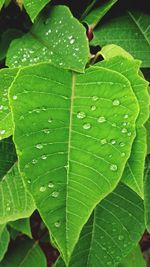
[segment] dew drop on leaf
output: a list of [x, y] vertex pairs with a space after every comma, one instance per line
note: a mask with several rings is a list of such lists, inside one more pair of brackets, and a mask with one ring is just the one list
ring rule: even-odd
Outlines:
[[43, 147], [43, 145], [42, 144], [38, 144], [34, 146], [38, 149], [42, 149]]
[[112, 145], [116, 144], [116, 140], [113, 139], [110, 141]]
[[48, 129], [44, 129], [43, 132], [47, 134], [51, 133], [50, 132], [50, 130]]
[[98, 96], [93, 96], [92, 99], [93, 101], [97, 101], [99, 99]]
[[86, 130], [91, 128], [91, 124], [89, 123], [85, 123], [83, 126], [84, 129]]
[[110, 170], [113, 171], [117, 171], [118, 168], [116, 164], [111, 164], [110, 166]]
[[0, 110], [3, 110], [3, 105], [0, 105]]
[[51, 196], [55, 198], [57, 198], [59, 196], [59, 192], [55, 191], [53, 192], [52, 192]]
[[100, 142], [102, 145], [106, 144], [107, 142], [107, 140], [105, 139], [101, 139]]
[[127, 133], [127, 129], [125, 128], [124, 128], [120, 131], [123, 133]]
[[80, 119], [82, 119], [86, 117], [86, 114], [83, 112], [78, 112], [77, 114], [77, 118]]
[[124, 239], [124, 236], [123, 235], [119, 235], [118, 238], [120, 241]]
[[17, 96], [15, 94], [13, 97], [13, 100], [16, 100], [17, 98]]
[[91, 106], [91, 111], [95, 111], [96, 110], [96, 106], [94, 105]]
[[31, 180], [29, 178], [27, 181], [28, 184], [31, 184]]
[[119, 143], [120, 147], [124, 147], [126, 145], [122, 142]]
[[60, 221], [56, 221], [58, 222], [54, 222], [56, 223], [54, 224], [56, 228], [59, 228], [61, 224], [61, 222]]
[[106, 122], [106, 121], [105, 117], [102, 116], [98, 118], [97, 121], [97, 122], [101, 123]]
[[49, 182], [48, 185], [49, 188], [53, 188], [54, 186], [55, 185], [51, 182]]
[[124, 157], [125, 155], [125, 153], [123, 151], [121, 154], [121, 157]]
[[35, 159], [33, 159], [32, 162], [34, 164], [36, 164], [38, 161]]
[[125, 114], [124, 117], [126, 120], [128, 118], [128, 114]]
[[119, 106], [120, 105], [120, 101], [118, 99], [114, 99], [113, 102], [113, 106]]
[[45, 186], [41, 186], [39, 190], [41, 191], [39, 192], [43, 192], [46, 191], [46, 187]]
[[131, 136], [131, 132], [128, 132], [127, 135], [130, 136]]
[[41, 159], [46, 160], [47, 158], [47, 156], [46, 155], [42, 155], [41, 158]]
[[2, 129], [4, 130], [0, 130], [0, 134], [3, 135], [5, 134], [6, 130]]

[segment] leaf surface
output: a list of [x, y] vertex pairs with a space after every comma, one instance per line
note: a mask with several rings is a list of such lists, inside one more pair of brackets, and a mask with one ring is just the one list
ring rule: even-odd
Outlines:
[[9, 222], [9, 225], [14, 229], [17, 231], [22, 233], [26, 235], [31, 238], [32, 236], [30, 224], [30, 218], [23, 218], [25, 219], [21, 219], [11, 222]]
[[[96, 65], [107, 67], [111, 69], [119, 72], [127, 78], [131, 85], [134, 93], [138, 100], [140, 111], [136, 123], [136, 137], [133, 143], [131, 154], [126, 166], [125, 170], [123, 174], [122, 180], [143, 198], [143, 181], [144, 169], [146, 150], [146, 132], [143, 126], [149, 116], [149, 97], [147, 89], [148, 83], [138, 74], [140, 65], [139, 61], [129, 59], [129, 58], [118, 57], [114, 57], [109, 60], [106, 60], [99, 63]], [[129, 124], [126, 120], [125, 125]], [[138, 168], [136, 167], [138, 163]], [[105, 54], [104, 52], [103, 50], [103, 54]], [[110, 63], [111, 60], [111, 65]]]
[[0, 261], [2, 260], [7, 250], [9, 242], [9, 238], [10, 239], [8, 231], [5, 225], [0, 225]]
[[50, 2], [50, 0], [25, 0], [24, 1], [22, 0], [23, 3], [26, 10], [30, 17], [33, 22], [37, 16], [42, 9], [43, 9], [46, 4]]
[[[87, 69], [85, 74], [75, 74], [62, 69], [59, 69], [49, 64], [41, 64], [34, 66], [25, 68], [20, 71], [15, 81], [10, 89], [10, 101], [12, 109], [15, 129], [14, 138], [17, 149], [22, 175], [25, 175], [25, 181], [36, 202], [37, 207], [42, 217], [52, 234], [67, 263], [81, 230], [97, 203], [113, 190], [121, 178], [123, 170], [130, 153], [131, 146], [135, 136], [135, 122], [139, 111], [138, 104], [128, 80], [119, 73], [105, 68], [100, 68], [96, 69], [93, 67]], [[129, 125], [124, 131], [123, 123], [127, 113]], [[26, 182], [30, 179], [31, 183]], [[117, 142], [116, 146], [112, 145]], [[132, 133], [128, 136], [128, 132]]]
[[86, 22], [93, 30], [96, 26], [104, 16], [112, 7], [118, 0], [109, 0], [104, 3], [104, 4], [97, 7], [92, 10], [83, 20], [85, 22]]
[[6, 0], [0, 0], [0, 9], [1, 9], [5, 1]]
[[149, 15], [136, 11], [130, 11], [119, 17], [114, 18], [110, 20], [105, 24], [99, 26], [95, 31], [95, 36], [93, 40], [92, 39], [92, 44], [96, 45], [100, 45], [103, 46], [107, 44], [115, 44], [120, 46], [129, 52], [135, 58], [142, 60], [142, 67], [150, 67], [150, 57], [148, 56], [150, 52], [150, 34], [149, 19]]
[[139, 245], [137, 246], [136, 246], [133, 250], [123, 261], [118, 267], [146, 267], [146, 262], [144, 260], [141, 250]]
[[[120, 185], [108, 196], [98, 204], [89, 220], [82, 230], [80, 238], [77, 244], [73, 253], [69, 267], [78, 266], [80, 261], [80, 266], [89, 267], [102, 266], [100, 267], [113, 266], [117, 266], [132, 250], [138, 242], [144, 230], [144, 213], [143, 202], [138, 195], [126, 186], [122, 184], [118, 184]], [[55, 267], [61, 267], [65, 266], [61, 259], [56, 263]]]
[[5, 175], [0, 183], [0, 204], [1, 202], [0, 209], [0, 220], [1, 224], [6, 223], [4, 222], [12, 221], [30, 216], [33, 212], [35, 208], [35, 205], [31, 196], [26, 190], [24, 184], [23, 180], [18, 170], [17, 164], [16, 166], [12, 167], [10, 171]]
[[28, 266], [37, 267], [46, 267], [46, 259], [43, 253], [43, 252], [38, 244], [38, 243], [28, 240], [27, 240], [17, 244], [16, 244], [9, 250], [4, 259], [0, 264], [0, 267], [30, 267]]
[[31, 29], [32, 30], [21, 38], [13, 41], [9, 49], [7, 57], [7, 65], [10, 67], [16, 67], [21, 66], [32, 65], [39, 62], [50, 62], [55, 65], [67, 69], [71, 69], [79, 72], [83, 72], [89, 56], [89, 52], [88, 41], [86, 35], [85, 28], [72, 15], [68, 8], [64, 6], [54, 6], [51, 10], [47, 17], [43, 15], [40, 16]]
[[0, 105], [0, 140], [9, 137], [11, 134], [12, 136], [12, 117], [9, 106], [8, 95], [8, 89], [11, 84], [14, 80], [18, 70], [16, 69], [9, 69], [5, 68], [0, 70], [0, 100], [1, 98]]

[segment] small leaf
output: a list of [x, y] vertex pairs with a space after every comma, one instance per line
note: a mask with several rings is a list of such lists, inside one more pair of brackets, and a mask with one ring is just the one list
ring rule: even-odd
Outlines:
[[4, 139], [0, 141], [0, 164], [1, 162], [0, 169], [0, 181], [3, 177], [9, 170], [14, 164], [17, 160], [17, 156], [16, 154], [15, 147], [12, 141], [12, 140], [11, 136], [10, 138]]
[[24, 6], [32, 21], [34, 21], [37, 16], [42, 9], [43, 9], [46, 4], [50, 2], [50, 0], [31, 0], [33, 1], [29, 0], [22, 0], [20, 1], [24, 3]]
[[4, 226], [6, 225], [0, 225], [0, 261], [2, 260], [7, 250], [9, 242], [9, 238], [10, 239], [8, 231], [6, 227]]
[[104, 5], [99, 6], [91, 11], [84, 19], [83, 17], [83, 21], [89, 25], [93, 30], [96, 26], [104, 16], [112, 7], [118, 0], [109, 0], [107, 1], [103, 4]]
[[[143, 218], [144, 216], [143, 202], [138, 195], [126, 186], [122, 184], [118, 184], [120, 185], [113, 192], [98, 204], [89, 220], [82, 230], [80, 238], [77, 244], [73, 253], [69, 267], [77, 266], [80, 261], [80, 266], [89, 267], [102, 266], [100, 267], [113, 266], [117, 266], [132, 250], [137, 244], [140, 239], [145, 227]], [[55, 267], [65, 267], [61, 259], [55, 264]]]
[[0, 9], [1, 9], [5, 1], [6, 0], [0, 0]]
[[[138, 59], [142, 60], [142, 67], [150, 67], [150, 57], [148, 56], [150, 52], [150, 34], [149, 19], [149, 15], [136, 11], [130, 11], [119, 17], [114, 18], [110, 20], [105, 24], [99, 26], [95, 31], [95, 36], [93, 40], [92, 39], [92, 44], [96, 45], [100, 45], [103, 46], [107, 44], [115, 44], [120, 46], [129, 52], [134, 57]], [[142, 52], [141, 50], [142, 47]]]
[[30, 267], [28, 266], [37, 267], [46, 267], [46, 259], [44, 254], [37, 242], [29, 241], [31, 240], [26, 240], [12, 246], [7, 253], [4, 259], [0, 264], [0, 267]]
[[[78, 238], [81, 230], [91, 213], [96, 204], [115, 188], [120, 179], [127, 160], [130, 154], [131, 146], [135, 136], [135, 123], [139, 110], [137, 100], [127, 79], [117, 72], [103, 68], [90, 67], [84, 74], [75, 74], [62, 69], [57, 68], [49, 64], [41, 64], [21, 69], [10, 89], [10, 100], [15, 126], [14, 138], [20, 163], [20, 169], [28, 189], [34, 197], [38, 209], [44, 221], [48, 227], [67, 263]], [[126, 127], [122, 126], [125, 114], [128, 114], [128, 124]], [[124, 157], [121, 157], [121, 153], [125, 153]], [[19, 120], [21, 116], [24, 120]], [[31, 183], [26, 182], [30, 179]], [[127, 134], [131, 131], [131, 135]]]
[[89, 56], [89, 52], [88, 41], [86, 35], [85, 29], [72, 15], [68, 8], [64, 6], [56, 6], [51, 9], [50, 13], [47, 18], [42, 15], [38, 19], [31, 29], [32, 30], [21, 38], [13, 41], [8, 52], [7, 59], [7, 65], [11, 67], [31, 65], [35, 64], [39, 62], [50, 62], [55, 65], [59, 66], [66, 69], [71, 69], [79, 72], [83, 72]]
[[[146, 132], [143, 126], [149, 116], [149, 97], [147, 89], [148, 83], [138, 74], [139, 70], [140, 62], [135, 60], [130, 60], [129, 58], [117, 57], [113, 57], [112, 53], [112, 58], [108, 61], [106, 60], [99, 63], [96, 65], [106, 67], [119, 72], [127, 78], [131, 85], [136, 97], [137, 97], [140, 109], [140, 112], [136, 122], [136, 137], [133, 143], [131, 154], [126, 166], [125, 170], [123, 174], [122, 180], [129, 186], [138, 194], [143, 198], [143, 183], [144, 167], [146, 151]], [[103, 55], [105, 54], [105, 57], [111, 54], [105, 53], [103, 49]], [[124, 125], [128, 123], [125, 118]], [[136, 167], [138, 162], [138, 168]], [[123, 55], [126, 56], [126, 54]], [[111, 60], [111, 65], [110, 63]]]
[[35, 209], [35, 205], [31, 196], [26, 190], [24, 184], [23, 180], [18, 170], [18, 168], [16, 165], [5, 175], [0, 183], [0, 204], [1, 202], [0, 209], [0, 220], [1, 224], [5, 223], [9, 221], [13, 221], [21, 218], [25, 218], [31, 215]]
[[17, 69], [9, 69], [5, 68], [0, 70], [0, 100], [1, 98], [0, 105], [0, 140], [9, 137], [11, 134], [12, 136], [12, 117], [9, 106], [8, 97], [8, 89], [12, 82], [13, 82], [18, 71]]
[[24, 218], [26, 219], [21, 219], [11, 222], [9, 222], [9, 225], [14, 229], [26, 235], [31, 238], [32, 236], [30, 224], [30, 219], [28, 218]]

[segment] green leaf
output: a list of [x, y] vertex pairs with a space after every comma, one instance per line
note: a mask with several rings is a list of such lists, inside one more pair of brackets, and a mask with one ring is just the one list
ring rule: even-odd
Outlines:
[[[144, 169], [146, 150], [146, 132], [143, 126], [149, 116], [149, 97], [147, 89], [148, 83], [138, 74], [140, 65], [140, 62], [135, 60], [130, 60], [129, 58], [117, 57], [113, 57], [112, 53], [112, 58], [108, 61], [106, 60], [99, 63], [96, 65], [99, 66], [106, 67], [119, 72], [127, 78], [130, 83], [134, 93], [138, 100], [140, 111], [139, 115], [136, 122], [136, 137], [133, 143], [131, 154], [126, 166], [125, 170], [123, 174], [122, 180], [129, 186], [138, 194], [143, 198], [143, 181]], [[103, 50], [103, 55], [107, 56], [106, 55]], [[123, 124], [125, 125], [128, 123], [126, 122]], [[138, 162], [138, 168], [136, 167]]]
[[0, 9], [1, 9], [5, 1], [6, 0], [0, 0]]
[[0, 140], [4, 138], [6, 138], [12, 135], [12, 117], [9, 106], [8, 97], [8, 89], [12, 82], [13, 82], [18, 70], [16, 69], [9, 69], [5, 68], [7, 69], [1, 69], [0, 72], [0, 97], [1, 101], [0, 106]]
[[37, 16], [42, 9], [43, 9], [46, 4], [50, 2], [50, 0], [31, 0], [33, 1], [29, 0], [24, 0], [24, 1], [22, 0], [23, 3], [26, 10], [30, 17], [33, 22]]
[[10, 138], [4, 139], [0, 141], [0, 181], [3, 177], [14, 164], [17, 160], [17, 158], [14, 144], [13, 143], [11, 137]]
[[0, 209], [0, 220], [1, 224], [5, 223], [5, 222], [17, 220], [17, 219], [29, 217], [33, 212], [35, 208], [35, 206], [32, 198], [30, 194], [26, 191], [23, 180], [18, 170], [17, 164], [5, 175], [0, 183], [0, 204], [1, 202]]
[[[147, 154], [150, 154], [150, 116], [145, 125], [147, 132]], [[148, 88], [149, 90], [148, 91], [150, 96], [150, 87]], [[149, 113], [150, 115], [150, 112]]]
[[150, 67], [150, 57], [148, 56], [150, 52], [150, 34], [149, 19], [149, 15], [143, 14], [142, 12], [134, 11], [129, 11], [121, 16], [111, 19], [105, 24], [99, 26], [95, 31], [95, 36], [93, 40], [92, 39], [92, 44], [96, 45], [100, 45], [103, 46], [107, 44], [115, 44], [120, 46], [129, 52], [134, 57], [139, 59], [142, 60], [142, 67]]
[[150, 232], [150, 198], [149, 194], [150, 186], [150, 159], [148, 158], [146, 159], [145, 170], [144, 185], [144, 198], [145, 214], [145, 221], [147, 230]]
[[[42, 217], [52, 234], [67, 263], [78, 238], [81, 230], [97, 203], [115, 188], [120, 179], [127, 160], [130, 154], [131, 146], [135, 136], [135, 123], [139, 110], [137, 100], [127, 79], [117, 72], [103, 68], [90, 67], [85, 74], [75, 74], [62, 69], [57, 68], [49, 64], [41, 64], [21, 69], [10, 89], [10, 100], [13, 116], [15, 129], [14, 138], [19, 158], [21, 174], [24, 175], [27, 187], [35, 199], [37, 207]], [[128, 116], [129, 127], [127, 125], [125, 133], [122, 124], [125, 120], [126, 113]], [[131, 136], [126, 134], [131, 131]], [[31, 178], [31, 183], [26, 182]], [[116, 146], [112, 145], [115, 141]]]
[[109, 0], [107, 1], [102, 5], [98, 7], [97, 7], [93, 10], [84, 18], [83, 17], [83, 21], [87, 23], [93, 30], [96, 26], [104, 16], [112, 7], [118, 0]]
[[111, 44], [107, 45], [106, 45], [103, 47], [102, 48], [98, 53], [103, 56], [104, 59], [109, 59], [117, 56], [121, 56], [129, 59], [133, 59], [133, 58], [130, 53], [129, 53], [119, 46]]
[[[89, 220], [83, 229], [78, 243], [77, 244], [73, 253], [69, 267], [78, 266], [79, 261], [81, 266], [95, 267], [98, 266], [102, 267], [111, 266], [117, 266], [117, 264], [121, 262], [123, 258], [127, 256], [137, 244], [145, 228], [144, 221], [144, 215], [143, 202], [138, 195], [126, 186], [120, 183], [119, 186], [97, 206]], [[61, 260], [56, 263], [56, 267], [61, 267], [65, 266]]]
[[28, 241], [24, 241], [17, 244], [10, 249], [9, 250], [4, 259], [0, 264], [0, 267], [30, 267], [28, 266], [37, 267], [46, 267], [46, 259], [40, 247], [37, 242], [32, 242], [34, 241], [26, 240]]
[[68, 8], [64, 6], [56, 6], [51, 9], [50, 14], [47, 15], [47, 19], [44, 15], [41, 15], [31, 29], [32, 30], [21, 38], [13, 41], [8, 52], [7, 61], [7, 66], [12, 67], [30, 65], [40, 62], [52, 62], [52, 64], [57, 65], [63, 68], [70, 69], [80, 72], [84, 72], [84, 69], [89, 57], [89, 52], [88, 41], [86, 35], [85, 28], [72, 15]]
[[8, 30], [4, 32], [1, 36], [0, 43], [0, 60], [3, 60], [6, 56], [7, 51], [9, 47], [11, 41], [14, 39], [21, 37], [23, 33], [19, 30], [15, 29], [8, 29]]
[[32, 236], [30, 224], [30, 219], [28, 218], [24, 218], [26, 219], [20, 219], [16, 221], [10, 222], [9, 223], [10, 226], [14, 229], [26, 235], [31, 238]]
[[6, 225], [0, 225], [0, 261], [2, 260], [7, 250], [9, 242], [9, 238], [10, 239], [8, 231], [6, 227], [4, 226]]
[[144, 260], [141, 250], [139, 245], [134, 248], [134, 249], [124, 260], [118, 267], [146, 267], [146, 262]]

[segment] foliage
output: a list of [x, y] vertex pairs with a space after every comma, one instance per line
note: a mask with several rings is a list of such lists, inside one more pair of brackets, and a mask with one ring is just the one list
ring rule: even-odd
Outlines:
[[[94, 0], [81, 4], [80, 10], [70, 2], [67, 7], [64, 1], [52, 1], [42, 0], [36, 1], [16, 0], [14, 4], [9, 1], [0, 1], [0, 20], [6, 20], [6, 28], [0, 31], [0, 61], [1, 65], [0, 76], [0, 159], [1, 163], [0, 174], [0, 267], [26, 267], [30, 266], [43, 267], [50, 266], [50, 262], [43, 252], [43, 244], [50, 243], [59, 251], [60, 255], [54, 265], [58, 267], [77, 267], [81, 266], [94, 267], [104, 266], [115, 267], [145, 266], [138, 244], [145, 230], [150, 231], [149, 178], [149, 143], [150, 138], [149, 101], [148, 83], [144, 77], [144, 66], [149, 70], [150, 64], [150, 37], [149, 16], [146, 11], [146, 3], [141, 12], [137, 3], [133, 10], [132, 5], [128, 4], [121, 9], [121, 1], [109, 0], [102, 2]], [[36, 209], [41, 217], [38, 231], [33, 229], [38, 225], [36, 219], [32, 222]], [[17, 15], [8, 19], [10, 12], [16, 12]], [[22, 18], [19, 26], [17, 16]], [[130, 263], [133, 257], [135, 262]]]

